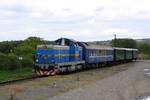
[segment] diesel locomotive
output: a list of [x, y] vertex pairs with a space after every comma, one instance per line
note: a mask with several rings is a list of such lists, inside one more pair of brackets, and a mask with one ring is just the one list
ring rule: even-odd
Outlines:
[[37, 48], [35, 56], [35, 65], [34, 69], [36, 74], [40, 76], [54, 75], [57, 74], [61, 73], [70, 72], [78, 70], [96, 67], [98, 67], [102, 64], [107, 63], [111, 63], [124, 62], [136, 60], [138, 56], [138, 49], [126, 48], [121, 48], [104, 46], [88, 44], [89, 43], [80, 42], [65, 38], [61, 38], [55, 41], [55, 45], [38, 45]]

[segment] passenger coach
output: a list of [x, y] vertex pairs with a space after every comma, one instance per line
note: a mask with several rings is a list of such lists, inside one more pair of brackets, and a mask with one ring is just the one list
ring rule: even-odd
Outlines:
[[112, 47], [102, 46], [89, 44], [83, 43], [79, 43], [79, 45], [83, 47], [83, 52], [84, 50], [83, 55], [84, 55], [83, 58], [87, 64], [96, 64], [106, 62], [112, 62], [114, 58], [113, 59], [114, 55], [113, 53], [114, 49]]

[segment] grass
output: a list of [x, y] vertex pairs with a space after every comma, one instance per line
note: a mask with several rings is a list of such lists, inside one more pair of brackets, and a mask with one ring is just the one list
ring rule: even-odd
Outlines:
[[19, 79], [31, 76], [33, 74], [32, 69], [33, 68], [22, 68], [24, 69], [11, 70], [13, 71], [9, 70], [0, 70], [0, 82], [11, 80]]

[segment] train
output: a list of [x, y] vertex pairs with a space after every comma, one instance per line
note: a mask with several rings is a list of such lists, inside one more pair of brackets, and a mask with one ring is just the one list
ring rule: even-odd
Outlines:
[[94, 45], [89, 43], [81, 42], [66, 38], [60, 38], [56, 40], [54, 45], [46, 45], [48, 44], [38, 45], [37, 47], [35, 55], [35, 63], [34, 70], [37, 76], [45, 76], [54, 75], [62, 73], [70, 72], [79, 70], [92, 68], [96, 67], [100, 67], [103, 64], [108, 64], [123, 63], [135, 60], [136, 62], [138, 55], [138, 49], [128, 48], [123, 48], [107, 46], [98, 45]]

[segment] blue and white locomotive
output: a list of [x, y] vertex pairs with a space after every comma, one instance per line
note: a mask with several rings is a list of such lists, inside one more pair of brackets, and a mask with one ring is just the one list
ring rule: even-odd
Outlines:
[[65, 38], [61, 38], [55, 41], [56, 45], [38, 45], [37, 47], [35, 59], [35, 68], [34, 68], [37, 75], [43, 76], [44, 75], [54, 75], [60, 73], [69, 72], [88, 68], [97, 67], [101, 64], [106, 63], [112, 63], [116, 62], [129, 61], [136, 60], [137, 58], [138, 51], [137, 49], [119, 48], [111, 47], [107, 47], [96, 45], [92, 45], [85, 43], [81, 42], [77, 42], [73, 40]]

